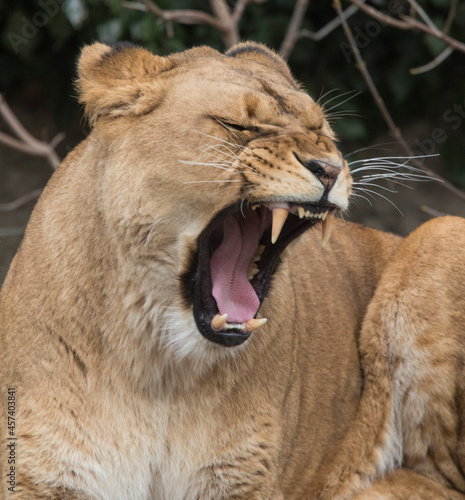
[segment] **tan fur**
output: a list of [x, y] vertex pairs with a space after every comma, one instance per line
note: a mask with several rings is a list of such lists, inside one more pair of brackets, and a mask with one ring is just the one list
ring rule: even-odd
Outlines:
[[[322, 109], [296, 84], [283, 60], [261, 45], [241, 44], [225, 55], [205, 47], [162, 58], [139, 48], [112, 49], [100, 43], [84, 48], [79, 64], [79, 90], [94, 131], [67, 158], [54, 175], [38, 203], [2, 290], [0, 307], [1, 455], [3, 497], [7, 497], [6, 407], [8, 386], [16, 388], [16, 499], [273, 499], [459, 499], [465, 491], [463, 418], [465, 298], [463, 260], [465, 222], [451, 217], [424, 225], [401, 243], [401, 239], [336, 219], [329, 245], [322, 250], [319, 223], [288, 246], [259, 314], [269, 321], [241, 346], [227, 348], [202, 338], [181, 292], [180, 278], [188, 268], [200, 233], [220, 210], [241, 199], [250, 204], [261, 199], [316, 202], [324, 192], [321, 182], [294, 157], [324, 161], [340, 171], [327, 199], [345, 209], [351, 186], [350, 173], [337, 148]], [[227, 123], [260, 128], [264, 135], [239, 140]]]

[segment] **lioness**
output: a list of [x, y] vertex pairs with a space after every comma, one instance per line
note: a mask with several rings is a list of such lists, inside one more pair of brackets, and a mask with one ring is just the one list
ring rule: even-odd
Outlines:
[[352, 178], [322, 109], [297, 85], [284, 61], [264, 46], [252, 43], [239, 44], [223, 55], [205, 46], [163, 58], [131, 45], [108, 46], [98, 43], [84, 48], [80, 58], [78, 87], [93, 133], [71, 152], [52, 178], [37, 205], [2, 290], [0, 315], [1, 435], [2, 492], [18, 499], [154, 499], [158, 500], [279, 499], [465, 499], [465, 461], [464, 434], [465, 224], [460, 218], [441, 218], [423, 226], [405, 240], [334, 218], [348, 207]]

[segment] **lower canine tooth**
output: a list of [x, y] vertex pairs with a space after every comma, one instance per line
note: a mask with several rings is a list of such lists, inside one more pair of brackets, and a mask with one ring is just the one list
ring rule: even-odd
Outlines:
[[224, 315], [217, 314], [212, 320], [211, 322], [211, 326], [213, 330], [217, 331], [221, 331], [227, 320], [228, 315], [226, 314], [222, 314]]
[[251, 319], [246, 322], [246, 331], [248, 332], [252, 332], [256, 330], [262, 326], [267, 322], [267, 318], [262, 318], [258, 319]]
[[281, 208], [274, 208], [272, 211], [272, 231], [271, 242], [274, 244], [277, 240], [281, 232], [283, 226], [286, 220], [289, 213], [288, 210]]
[[324, 221], [327, 217], [328, 216], [328, 212], [324, 212], [322, 215], [321, 219]]
[[324, 248], [328, 242], [330, 237], [333, 223], [334, 219], [334, 214], [328, 214], [325, 220], [322, 221], [322, 247]]

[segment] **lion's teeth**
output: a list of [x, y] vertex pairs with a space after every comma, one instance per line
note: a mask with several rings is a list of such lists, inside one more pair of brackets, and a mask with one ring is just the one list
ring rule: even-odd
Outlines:
[[272, 230], [271, 243], [275, 244], [281, 232], [283, 226], [286, 220], [289, 213], [288, 210], [281, 208], [274, 208], [272, 211]]
[[321, 219], [324, 221], [327, 217], [329, 212], [327, 211], [323, 213]]
[[258, 255], [256, 252], [252, 258], [252, 262], [255, 263], [259, 261], [260, 261], [261, 257], [261, 255]]
[[232, 329], [245, 331], [246, 329], [245, 324], [243, 323], [236, 323], [232, 322], [234, 323], [226, 323], [223, 328], [223, 331], [232, 330]]
[[256, 204], [258, 205], [253, 205], [251, 206], [252, 210], [256, 210], [260, 205]]
[[251, 319], [246, 322], [246, 331], [248, 332], [252, 332], [256, 330], [262, 326], [267, 322], [267, 318], [262, 318], [258, 319]]
[[217, 331], [221, 331], [223, 328], [227, 320], [228, 315], [227, 314], [223, 314], [223, 315], [218, 314], [212, 319], [211, 324], [211, 326], [213, 330]]
[[305, 215], [305, 211], [303, 207], [297, 207], [298, 214], [300, 219], [302, 219]]
[[311, 216], [311, 215], [310, 211], [306, 211], [305, 213], [305, 217], [310, 218]]
[[334, 219], [334, 214], [328, 214], [328, 215], [325, 220], [322, 221], [322, 247], [325, 247], [329, 240], [331, 233], [333, 223]]
[[247, 277], [249, 281], [259, 272], [259, 270], [256, 265], [252, 262], [249, 267], [247, 273]]

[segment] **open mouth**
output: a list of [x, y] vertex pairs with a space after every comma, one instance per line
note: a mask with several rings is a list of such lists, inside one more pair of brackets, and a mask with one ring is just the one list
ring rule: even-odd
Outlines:
[[268, 202], [264, 201], [245, 207], [238, 203], [219, 212], [199, 236], [197, 254], [191, 267], [184, 277], [184, 294], [187, 301], [193, 301], [193, 310], [196, 323], [201, 334], [209, 340], [227, 346], [236, 346], [247, 340], [252, 332], [262, 326], [267, 320], [256, 316], [269, 289], [273, 275], [280, 261], [279, 257], [288, 244], [310, 227], [319, 222], [322, 223], [323, 247], [329, 238], [331, 226], [337, 207], [329, 205], [287, 202]]

